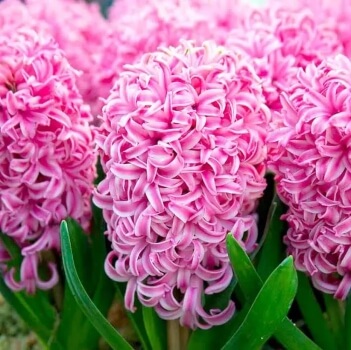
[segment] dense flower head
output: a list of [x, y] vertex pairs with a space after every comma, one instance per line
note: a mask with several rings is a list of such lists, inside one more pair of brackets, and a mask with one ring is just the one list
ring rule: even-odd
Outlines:
[[241, 26], [233, 30], [227, 39], [226, 46], [238, 51], [252, 59], [258, 74], [263, 80], [263, 87], [268, 106], [274, 110], [279, 110], [281, 106], [279, 97], [282, 91], [287, 91], [294, 82], [298, 68], [304, 68], [310, 63], [319, 64], [323, 59], [342, 51], [342, 47], [334, 27], [315, 18], [315, 13], [307, 8], [293, 8], [288, 5], [271, 4], [259, 9], [253, 9], [247, 12], [247, 16]]
[[22, 26], [31, 26], [35, 31], [48, 34], [52, 36], [64, 51], [71, 65], [76, 69], [80, 71], [80, 75], [77, 79], [77, 84], [85, 102], [91, 106], [93, 115], [98, 115], [101, 111], [102, 103], [99, 99], [101, 96], [95, 78], [99, 71], [101, 38], [105, 35], [108, 26], [101, 14], [97, 4], [88, 4], [84, 1], [70, 0], [52, 0], [48, 6], [48, 0], [27, 0], [25, 4], [15, 0], [6, 0], [0, 4], [0, 30], [4, 35], [4, 30], [10, 31]]
[[58, 274], [53, 263], [46, 264], [50, 271], [48, 280], [43, 281], [38, 272], [39, 265], [43, 262], [43, 253], [50, 250], [58, 252], [60, 248], [59, 235], [59, 227], [61, 220], [72, 217], [78, 220], [84, 228], [88, 230], [91, 215], [90, 198], [94, 176], [95, 157], [93, 152], [92, 135], [89, 125], [91, 118], [88, 106], [83, 105], [81, 96], [76, 87], [76, 71], [70, 66], [63, 53], [52, 39], [26, 28], [19, 28], [11, 34], [0, 36], [0, 231], [12, 238], [18, 245], [23, 256], [19, 281], [15, 275], [16, 271], [6, 266], [8, 255], [4, 247], [0, 247], [0, 265], [8, 285], [15, 290], [25, 289], [31, 293], [37, 288], [49, 289], [57, 282]]
[[277, 189], [282, 200], [290, 207], [285, 217], [290, 226], [285, 239], [289, 252], [294, 256], [297, 268], [311, 275], [314, 285], [319, 289], [342, 299], [346, 298], [351, 288], [351, 200], [351, 160], [350, 156], [351, 138], [351, 61], [344, 56], [338, 55], [323, 62], [318, 66], [311, 64], [304, 70], [299, 71], [297, 77], [298, 82], [293, 88], [289, 95], [282, 95], [282, 113], [283, 127], [270, 134], [269, 140], [278, 144], [278, 151], [273, 160], [271, 166], [276, 173]]
[[266, 184], [264, 179], [266, 155], [265, 140], [270, 113], [264, 102], [259, 79], [250, 65], [233, 53], [208, 41], [199, 47], [192, 42], [185, 41], [177, 47], [164, 48], [154, 53], [146, 54], [135, 64], [126, 66], [116, 83], [104, 107], [101, 128], [97, 136], [97, 143], [106, 177], [98, 186], [93, 200], [102, 209], [107, 225], [107, 235], [113, 246], [105, 262], [105, 271], [114, 280], [128, 282], [125, 300], [126, 308], [133, 311], [135, 293], [144, 305], [154, 307], [163, 319], [180, 319], [181, 324], [191, 328], [206, 328], [226, 322], [234, 313], [234, 305], [231, 301], [224, 310], [204, 310], [203, 296], [222, 292], [233, 278], [225, 246], [225, 237], [230, 231], [249, 252], [255, 248], [257, 236], [256, 219], [253, 212]]

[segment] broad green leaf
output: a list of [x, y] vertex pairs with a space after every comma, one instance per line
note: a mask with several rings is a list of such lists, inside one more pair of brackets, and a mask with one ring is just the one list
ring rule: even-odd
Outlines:
[[317, 344], [327, 350], [337, 350], [337, 345], [333, 336], [328, 326], [319, 303], [316, 298], [312, 287], [308, 278], [304, 273], [298, 272], [298, 289], [296, 299], [304, 321], [312, 336], [312, 337]]
[[[288, 257], [272, 272], [258, 294], [243, 322], [239, 328], [223, 349], [249, 349], [251, 350], [260, 349], [264, 344], [272, 335], [285, 318], [291, 306], [297, 290], [297, 277], [292, 258]], [[270, 305], [273, 307], [268, 307]]]
[[[78, 224], [74, 220], [68, 219], [67, 223], [71, 237], [72, 250], [78, 274], [87, 293], [102, 314], [106, 315], [113, 301], [114, 295], [114, 291], [113, 282], [106, 275], [104, 271], [104, 260], [106, 256], [106, 251], [103, 222], [101, 212], [95, 207], [93, 207], [93, 216], [92, 231], [90, 235], [86, 235]], [[100, 335], [86, 317], [84, 313], [76, 302], [71, 290], [67, 287], [65, 290], [64, 303], [62, 314], [62, 319], [58, 331], [58, 337], [65, 343], [67, 348], [73, 348], [96, 349], [100, 338]], [[79, 332], [74, 331], [79, 328]]]
[[279, 327], [275, 330], [274, 336], [279, 342], [279, 343], [283, 345], [285, 349], [292, 350], [320, 350], [322, 349], [309, 338], [294, 324], [286, 316], [285, 318]]
[[[57, 336], [67, 349], [83, 348], [87, 350], [96, 348], [99, 340], [99, 333], [94, 329], [77, 303], [72, 291], [67, 285], [64, 292], [64, 298], [63, 307], [61, 313], [61, 321], [57, 332]], [[70, 232], [70, 242], [74, 256], [75, 268], [82, 284], [90, 297], [93, 289], [90, 269], [92, 260], [87, 237], [79, 225], [74, 220], [70, 219], [65, 222], [67, 227], [68, 232]], [[86, 339], [89, 333], [89, 337], [94, 337], [93, 341]], [[79, 328], [79, 332], [75, 331]]]
[[237, 279], [239, 286], [247, 301], [251, 301], [255, 299], [259, 290], [261, 289], [262, 285], [262, 281], [254, 267], [252, 262], [249, 257], [244, 250], [231, 234], [228, 233], [226, 243], [227, 241], [227, 249], [230, 261], [233, 267], [234, 273]]
[[150, 342], [152, 350], [167, 350], [167, 332], [166, 321], [161, 319], [157, 314], [153, 308], [143, 307], [142, 309], [145, 328]]
[[[250, 259], [244, 250], [236, 240], [229, 234], [227, 237], [227, 250], [239, 285], [246, 299], [243, 309], [230, 321], [233, 332], [238, 328], [243, 321], [253, 301], [264, 284], [254, 267]], [[320, 348], [315, 344], [300, 330], [287, 318], [285, 318], [281, 325], [277, 329], [274, 335], [277, 340], [289, 350], [299, 350], [302, 348], [308, 350], [316, 350]]]
[[[137, 298], [135, 301], [135, 306], [136, 310], [134, 312], [126, 311], [127, 316], [132, 324], [142, 346], [142, 350], [152, 350], [152, 348], [144, 324], [143, 313], [143, 309], [144, 307]], [[123, 301], [126, 289], [126, 283], [118, 282], [114, 283], [120, 301]]]
[[61, 240], [63, 263], [68, 284], [76, 301], [89, 320], [107, 343], [115, 350], [128, 350], [132, 348], [112, 326], [95, 305], [87, 293], [79, 278], [73, 257], [72, 247], [67, 222], [63, 221], [61, 225]]
[[283, 253], [284, 251], [282, 238], [285, 224], [280, 218], [284, 211], [283, 206], [279, 199], [275, 197], [272, 203], [270, 210], [269, 218], [267, 221], [265, 231], [262, 239], [263, 243], [260, 252], [259, 257], [259, 261], [257, 267], [257, 272], [264, 281], [282, 260], [284, 258]]
[[[105, 224], [103, 219], [101, 210], [96, 207], [92, 203], [93, 211], [93, 220], [91, 233], [87, 238], [89, 242], [89, 247], [91, 258], [90, 264], [86, 264], [86, 268], [90, 269], [90, 282], [91, 290], [90, 295], [94, 303], [103, 315], [107, 315], [115, 296], [114, 284], [112, 280], [107, 277], [104, 268], [104, 262], [107, 254], [106, 247], [106, 242], [104, 233], [105, 229]], [[82, 334], [85, 335], [85, 341], [89, 344], [96, 344], [99, 339], [99, 334], [91, 330], [92, 326], [90, 322], [85, 322], [82, 330]]]

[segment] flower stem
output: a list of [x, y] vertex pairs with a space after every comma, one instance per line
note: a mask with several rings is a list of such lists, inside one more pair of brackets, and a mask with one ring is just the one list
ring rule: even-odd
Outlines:
[[182, 350], [181, 337], [180, 329], [180, 325], [178, 320], [171, 320], [167, 321], [167, 330], [168, 346], [168, 350]]
[[351, 350], [351, 296], [350, 294], [346, 300], [345, 311], [345, 335], [346, 339], [345, 344], [345, 350]]
[[340, 349], [344, 349], [343, 343], [344, 343], [343, 335], [344, 333], [344, 326], [343, 322], [342, 311], [339, 303], [338, 300], [334, 299], [332, 295], [324, 294], [324, 300], [329, 321], [330, 327], [338, 344]]
[[187, 346], [189, 338], [189, 329], [185, 327], [180, 326], [180, 341], [181, 349], [187, 349]]

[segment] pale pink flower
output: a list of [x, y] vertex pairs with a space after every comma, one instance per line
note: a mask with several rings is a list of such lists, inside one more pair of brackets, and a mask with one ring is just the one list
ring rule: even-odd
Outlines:
[[231, 301], [224, 310], [204, 310], [203, 296], [222, 292], [232, 280], [232, 272], [225, 246], [226, 235], [230, 231], [250, 253], [256, 246], [257, 230], [254, 212], [257, 200], [265, 189], [266, 131], [270, 113], [264, 103], [259, 79], [250, 65], [224, 48], [208, 42], [199, 47], [191, 42], [182, 42], [181, 46], [162, 49], [155, 53], [144, 55], [138, 63], [126, 66], [110, 95], [103, 110], [102, 126], [96, 138], [106, 177], [98, 186], [93, 200], [102, 209], [107, 225], [107, 235], [113, 246], [105, 262], [106, 273], [115, 281], [128, 281], [125, 302], [127, 309], [134, 310], [134, 293], [144, 305], [153, 307], [163, 319], [180, 319], [181, 324], [191, 328], [206, 328], [226, 322], [233, 314], [235, 305]]
[[59, 251], [60, 247], [59, 234], [59, 227], [61, 220], [72, 217], [78, 220], [84, 228], [88, 230], [91, 215], [90, 198], [95, 171], [95, 158], [92, 145], [92, 133], [89, 126], [91, 118], [88, 107], [84, 105], [76, 87], [76, 72], [70, 66], [63, 53], [52, 39], [39, 35], [30, 29], [21, 28], [8, 35], [0, 35], [0, 231], [9, 236], [18, 244], [24, 257], [20, 273], [20, 280], [15, 279], [15, 270], [6, 267], [7, 253], [0, 247], [0, 263], [7, 283], [14, 290], [25, 289], [29, 292], [34, 292], [37, 287], [46, 289], [52, 287], [57, 282], [58, 274], [54, 264], [49, 264], [49, 276], [47, 281], [42, 281], [38, 273], [38, 267], [42, 260], [42, 252], [50, 250]]
[[283, 91], [287, 92], [295, 80], [297, 69], [301, 67], [305, 68], [307, 64], [312, 63], [319, 64], [323, 59], [342, 51], [342, 47], [334, 27], [321, 21], [311, 9], [295, 8], [291, 6], [273, 3], [260, 9], [253, 9], [247, 12], [247, 16], [240, 27], [232, 31], [227, 40], [226, 46], [240, 52], [252, 60], [258, 75], [263, 79], [263, 89], [269, 107], [273, 110], [279, 110], [281, 106], [279, 98]]
[[285, 217], [289, 224], [289, 229], [285, 239], [289, 251], [295, 258], [296, 267], [310, 275], [316, 288], [342, 299], [346, 298], [351, 288], [351, 164], [350, 152], [351, 142], [351, 63], [345, 56], [339, 55], [334, 58], [329, 59], [317, 66], [313, 64], [298, 72], [296, 84], [288, 95], [283, 93], [281, 115], [283, 126], [269, 136], [269, 141], [278, 143], [277, 153], [273, 158], [271, 167], [276, 173], [277, 190], [282, 200], [290, 207]]

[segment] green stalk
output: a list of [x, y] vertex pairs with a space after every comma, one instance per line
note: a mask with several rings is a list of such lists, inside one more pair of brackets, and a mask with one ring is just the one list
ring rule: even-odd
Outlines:
[[345, 319], [344, 317], [345, 323], [345, 332], [344, 330], [345, 338], [345, 350], [351, 350], [351, 295], [349, 295], [346, 301], [345, 310]]
[[325, 294], [323, 295], [329, 322], [330, 327], [336, 341], [339, 349], [344, 349], [344, 327], [342, 311], [340, 307], [339, 301], [335, 299], [330, 294]]
[[316, 298], [309, 280], [305, 274], [298, 272], [298, 291], [296, 297], [297, 302], [300, 310], [303, 316], [303, 318], [314, 340], [319, 346], [328, 350], [335, 350], [339, 348], [334, 337], [332, 333], [329, 328], [324, 316], [321, 308]]

